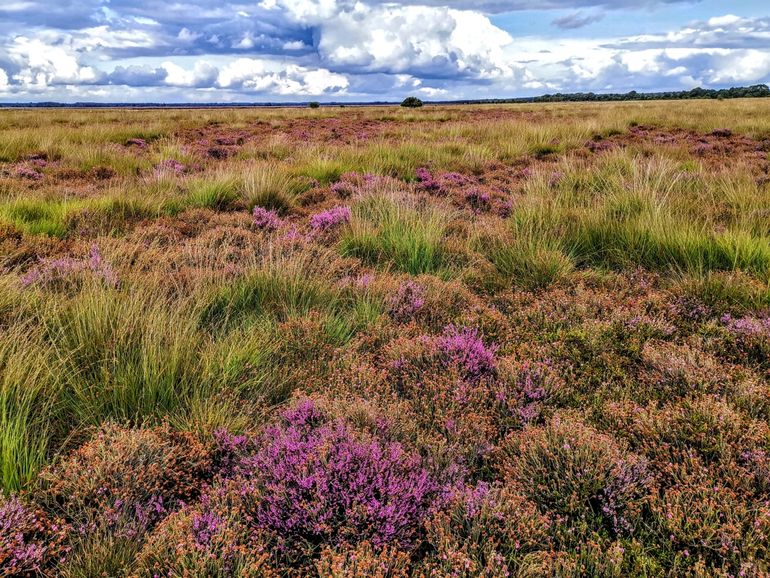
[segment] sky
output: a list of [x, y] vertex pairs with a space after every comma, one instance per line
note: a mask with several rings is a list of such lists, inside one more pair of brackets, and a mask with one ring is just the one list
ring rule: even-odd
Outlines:
[[0, 102], [41, 101], [78, 102], [213, 102], [396, 101], [411, 95], [430, 100], [501, 98], [559, 92], [608, 92], [686, 90], [699, 86], [717, 88], [770, 82], [770, 0], [457, 0], [449, 3], [436, 0], [53, 0], [0, 0]]

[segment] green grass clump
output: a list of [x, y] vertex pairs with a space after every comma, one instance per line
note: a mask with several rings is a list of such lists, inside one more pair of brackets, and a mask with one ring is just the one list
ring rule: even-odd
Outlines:
[[239, 196], [239, 184], [236, 178], [230, 175], [217, 175], [213, 178], [204, 178], [192, 180], [188, 184], [188, 190], [186, 198], [186, 204], [191, 207], [200, 208], [206, 208], [218, 210], [224, 209], [231, 205]]
[[449, 256], [443, 242], [449, 217], [448, 213], [434, 207], [418, 207], [410, 202], [373, 196], [354, 206], [352, 224], [341, 240], [342, 255], [358, 257], [367, 262], [387, 267], [392, 266], [397, 269], [415, 275], [441, 272], [449, 266]]

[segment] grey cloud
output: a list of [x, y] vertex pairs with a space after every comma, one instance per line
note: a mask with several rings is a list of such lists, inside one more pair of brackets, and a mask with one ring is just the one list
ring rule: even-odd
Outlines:
[[552, 21], [552, 24], [561, 29], [566, 30], [579, 29], [599, 21], [603, 19], [604, 15], [600, 13], [590, 13], [577, 12], [558, 18]]

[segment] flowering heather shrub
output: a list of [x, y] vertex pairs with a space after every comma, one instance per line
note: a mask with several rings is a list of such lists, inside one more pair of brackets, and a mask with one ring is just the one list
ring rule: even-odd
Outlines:
[[319, 560], [315, 566], [320, 578], [409, 578], [410, 574], [410, 557], [408, 553], [387, 546], [383, 548], [374, 548], [369, 542], [363, 542], [353, 548], [345, 547], [336, 549], [328, 548], [324, 549]]
[[[707, 474], [666, 490], [662, 498], [653, 502], [652, 508], [661, 542], [666, 543], [676, 552], [678, 566], [696, 566], [700, 563], [710, 570], [717, 569], [727, 570], [731, 576], [761, 576], [760, 567], [748, 561], [765, 559], [770, 552], [770, 508], [765, 500], [754, 504], [735, 491], [715, 482]], [[713, 575], [705, 571], [703, 575]]]
[[496, 394], [498, 401], [505, 403], [509, 409], [521, 423], [525, 425], [541, 421], [544, 408], [544, 404], [557, 395], [564, 387], [564, 382], [558, 375], [550, 362], [533, 362], [525, 361], [517, 369], [514, 379], [512, 391], [500, 388]]
[[734, 318], [728, 314], [721, 318], [729, 337], [732, 353], [739, 360], [746, 360], [757, 363], [763, 367], [770, 368], [770, 316], [762, 318], [750, 317]]
[[400, 322], [408, 322], [418, 313], [425, 303], [425, 289], [420, 285], [412, 280], [408, 280], [400, 285], [397, 291], [389, 300], [389, 306], [388, 313], [393, 320]]
[[7, 496], [0, 492], [0, 576], [32, 576], [63, 559], [67, 552], [66, 541], [68, 528], [62, 521], [50, 519], [43, 511], [32, 505], [24, 502], [16, 495]]
[[21, 166], [16, 169], [15, 174], [16, 177], [19, 178], [31, 180], [38, 180], [42, 179], [44, 175], [39, 171], [33, 168], [25, 166]]
[[521, 494], [519, 490], [512, 486], [492, 485], [479, 481], [475, 486], [461, 486], [452, 492], [447, 507], [436, 513], [427, 524], [427, 541], [436, 551], [436, 555], [429, 558], [426, 564], [429, 576], [499, 577], [515, 575], [520, 563], [535, 552], [548, 549], [550, 545], [549, 532], [552, 524], [550, 520], [539, 512], [536, 505]]
[[458, 368], [464, 378], [472, 382], [476, 382], [484, 377], [493, 377], [496, 373], [496, 367], [495, 354], [498, 346], [494, 344], [488, 346], [484, 343], [478, 331], [473, 328], [459, 328], [455, 326], [447, 326], [443, 334], [437, 341], [437, 349], [440, 357], [445, 365]]
[[269, 552], [259, 540], [259, 535], [251, 531], [238, 506], [238, 493], [223, 488], [203, 497], [200, 504], [183, 508], [167, 517], [150, 535], [138, 556], [132, 578], [177, 577], [187, 576], [191, 577], [206, 576], [226, 578], [231, 576], [261, 578], [277, 577], [281, 575], [269, 567]]
[[336, 544], [352, 541], [369, 540], [377, 547], [387, 544], [410, 545], [435, 502], [439, 487], [416, 455], [410, 454], [399, 444], [365, 436], [357, 436], [342, 420], [332, 421], [311, 400], [304, 400], [282, 414], [281, 422], [268, 428], [262, 436], [259, 451], [246, 461], [261, 491], [262, 498], [252, 516], [257, 526], [277, 532], [280, 540], [290, 545], [303, 542]]
[[475, 212], [481, 212], [489, 209], [491, 205], [491, 197], [489, 193], [477, 188], [473, 188], [465, 192], [465, 199]]
[[348, 223], [351, 218], [351, 209], [346, 206], [339, 206], [314, 215], [310, 218], [310, 227], [315, 232], [323, 232], [328, 231], [340, 225]]
[[275, 231], [281, 226], [282, 222], [276, 211], [263, 208], [264, 207], [255, 206], [252, 211], [253, 221], [257, 229], [268, 231]]
[[35, 286], [50, 287], [58, 287], [71, 282], [77, 282], [83, 274], [89, 274], [109, 286], [116, 287], [119, 282], [117, 275], [111, 265], [104, 260], [98, 247], [95, 243], [90, 250], [88, 259], [78, 259], [70, 257], [62, 257], [54, 259], [45, 259], [22, 276], [21, 281], [23, 287]]
[[166, 173], [170, 173], [173, 175], [181, 175], [187, 171], [187, 166], [180, 162], [174, 159], [166, 159], [158, 164], [156, 167], [156, 175], [162, 175]]
[[106, 425], [90, 440], [59, 464], [48, 469], [42, 476], [48, 482], [46, 495], [60, 505], [67, 516], [83, 529], [102, 526], [127, 526], [126, 532], [140, 533], [151, 527], [170, 512], [197, 497], [204, 482], [210, 479], [212, 466], [209, 451], [192, 434], [173, 431], [167, 426], [150, 429], [127, 429], [114, 425]]
[[441, 189], [440, 185], [433, 175], [428, 169], [424, 167], [416, 168], [416, 177], [419, 182], [421, 188], [428, 191], [437, 191]]
[[574, 519], [590, 520], [595, 518], [604, 522], [616, 533], [630, 531], [649, 490], [651, 479], [645, 460], [622, 450], [614, 438], [599, 432], [579, 421], [555, 416], [548, 425], [540, 427], [530, 427], [515, 435], [506, 449], [509, 453], [511, 472], [526, 493], [544, 509]]

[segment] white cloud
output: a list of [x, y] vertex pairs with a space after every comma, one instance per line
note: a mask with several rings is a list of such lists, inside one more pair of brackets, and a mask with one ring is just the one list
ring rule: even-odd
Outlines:
[[326, 69], [310, 69], [294, 64], [287, 65], [263, 59], [240, 58], [231, 62], [220, 71], [217, 80], [217, 85], [223, 88], [230, 88], [259, 93], [272, 93], [280, 95], [321, 95], [327, 93], [342, 94], [349, 85], [349, 81], [344, 75], [333, 73]]

